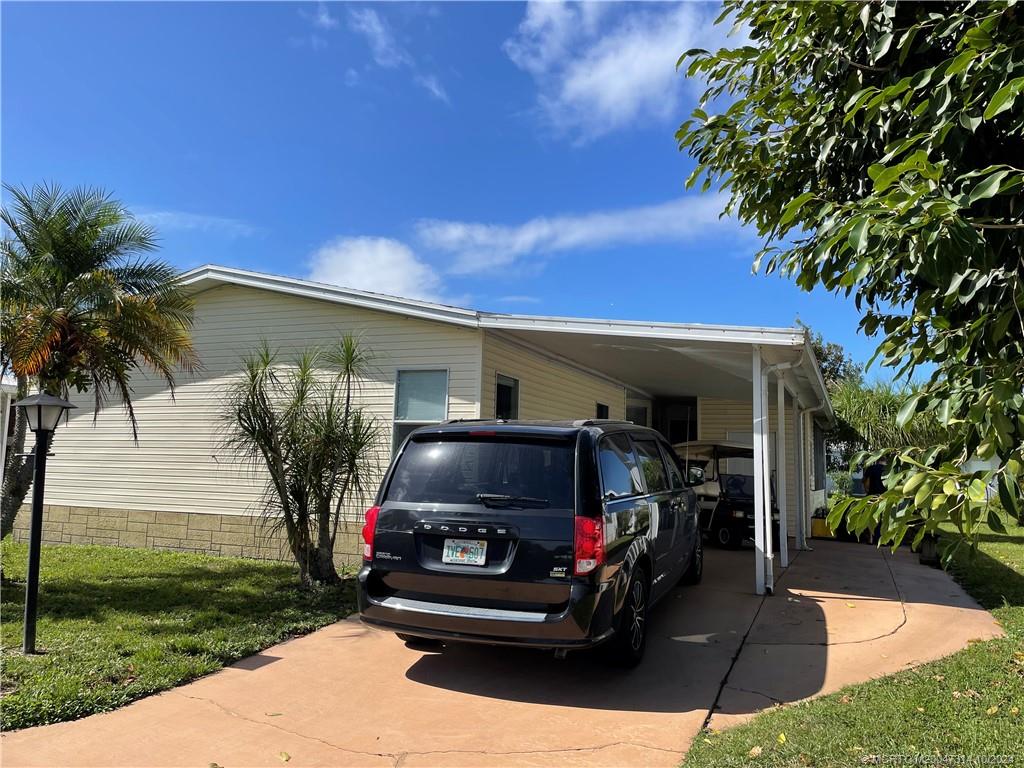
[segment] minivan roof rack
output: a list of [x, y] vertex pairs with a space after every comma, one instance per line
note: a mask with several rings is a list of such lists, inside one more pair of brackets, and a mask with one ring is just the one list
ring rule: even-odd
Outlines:
[[451, 419], [446, 419], [439, 422], [441, 425], [464, 423], [471, 423], [490, 422], [494, 421], [500, 423], [504, 423], [507, 421], [503, 419], [475, 418], [455, 418]]
[[622, 419], [601, 419], [593, 418], [591, 419], [574, 420], [572, 423], [574, 427], [594, 426], [610, 424], [626, 424], [633, 425], [634, 422]]

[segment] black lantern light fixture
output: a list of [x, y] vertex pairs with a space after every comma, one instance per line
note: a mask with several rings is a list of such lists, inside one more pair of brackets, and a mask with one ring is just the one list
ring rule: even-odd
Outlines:
[[29, 429], [35, 434], [33, 488], [27, 580], [26, 587], [23, 650], [27, 655], [35, 653], [35, 642], [44, 492], [46, 462], [52, 435], [62, 415], [76, 406], [65, 400], [43, 392], [20, 400], [14, 404], [23, 410]]

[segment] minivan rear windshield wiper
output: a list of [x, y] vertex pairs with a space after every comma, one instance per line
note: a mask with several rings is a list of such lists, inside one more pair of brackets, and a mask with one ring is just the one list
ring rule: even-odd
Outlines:
[[547, 499], [525, 496], [519, 496], [502, 494], [486, 493], [477, 493], [476, 499], [486, 506], [502, 507], [513, 506], [529, 506], [546, 507], [551, 502]]

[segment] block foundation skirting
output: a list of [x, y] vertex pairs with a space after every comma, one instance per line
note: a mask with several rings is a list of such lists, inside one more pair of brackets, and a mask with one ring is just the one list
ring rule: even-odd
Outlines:
[[[269, 521], [261, 517], [199, 513], [169, 512], [48, 505], [44, 509], [43, 544], [99, 544], [112, 546], [148, 548], [270, 560], [291, 561], [292, 557], [282, 530], [273, 530]], [[358, 524], [350, 523], [348, 532], [342, 524], [336, 540], [335, 558], [338, 563], [356, 563], [361, 556], [361, 541]], [[16, 541], [27, 541], [31, 512], [27, 505], [19, 511], [12, 535]]]

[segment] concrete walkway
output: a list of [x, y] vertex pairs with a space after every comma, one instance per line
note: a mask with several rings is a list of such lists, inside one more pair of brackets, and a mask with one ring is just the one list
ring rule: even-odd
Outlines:
[[703, 585], [677, 589], [652, 615], [647, 660], [634, 672], [610, 671], [588, 653], [557, 661], [547, 653], [455, 645], [435, 654], [408, 649], [392, 635], [368, 631], [352, 619], [272, 648], [209, 677], [105, 715], [2, 735], [4, 766], [278, 766], [460, 766], [677, 765], [706, 720], [719, 729], [740, 722], [773, 703], [795, 701], [952, 653], [972, 640], [1000, 635], [999, 626], [941, 571], [923, 567], [907, 551], [891, 556], [870, 546], [816, 541], [813, 552], [800, 553], [778, 582], [775, 596], [763, 599], [750, 594], [754, 563], [750, 552], [709, 551]]

